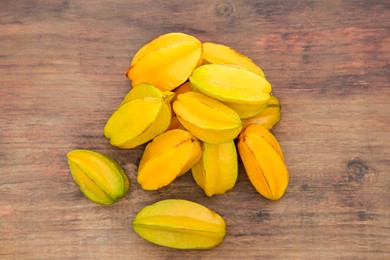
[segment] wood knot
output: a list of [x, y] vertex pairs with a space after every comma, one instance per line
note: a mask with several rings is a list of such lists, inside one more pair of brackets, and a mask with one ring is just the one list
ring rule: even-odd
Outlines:
[[264, 211], [260, 211], [255, 213], [255, 217], [254, 218], [256, 222], [261, 222], [266, 221], [271, 219], [270, 214]]
[[233, 6], [228, 2], [223, 2], [218, 4], [217, 4], [215, 8], [215, 12], [217, 16], [220, 16], [227, 17], [231, 15], [233, 11]]
[[371, 214], [369, 214], [365, 211], [358, 211], [356, 215], [357, 220], [359, 221], [363, 221], [372, 220], [373, 218]]
[[349, 181], [361, 181], [367, 172], [368, 172], [369, 168], [365, 163], [364, 161], [359, 158], [355, 158], [355, 159], [349, 161], [347, 165], [348, 168], [350, 172], [349, 179]]

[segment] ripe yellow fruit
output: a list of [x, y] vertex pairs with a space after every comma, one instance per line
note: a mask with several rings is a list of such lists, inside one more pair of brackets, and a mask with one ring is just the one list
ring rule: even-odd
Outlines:
[[127, 73], [127, 77], [132, 80], [132, 85], [135, 86], [141, 83], [146, 82], [151, 84], [163, 90], [172, 90], [184, 83], [187, 80], [194, 68], [198, 66], [202, 59], [202, 45], [200, 41], [193, 36], [181, 33], [170, 33], [159, 36], [144, 46], [135, 54]]
[[[156, 190], [168, 185], [178, 177], [191, 170], [194, 180], [207, 196], [225, 193], [233, 188], [238, 176], [238, 157], [235, 142], [250, 182], [259, 193], [270, 200], [277, 200], [283, 196], [290, 181], [282, 150], [278, 141], [269, 130], [280, 120], [281, 105], [278, 99], [271, 95], [272, 87], [265, 77], [262, 69], [246, 56], [225, 45], [209, 42], [201, 43], [196, 37], [182, 33], [169, 33], [160, 36], [143, 46], [135, 55], [126, 74], [132, 82], [132, 87], [119, 106], [111, 115], [104, 128], [104, 134], [114, 146], [126, 149], [133, 148], [147, 143], [138, 166], [137, 181], [144, 190]], [[217, 213], [195, 202], [177, 199], [167, 199], [147, 206], [138, 212], [132, 224], [135, 232], [146, 240], [158, 245], [180, 249], [210, 249], [222, 243], [226, 234], [226, 225], [224, 219]], [[87, 150], [74, 150], [67, 154], [68, 161], [72, 177], [86, 197], [94, 202], [109, 206], [127, 194], [131, 181], [116, 161], [103, 154]]]
[[172, 199], [168, 199], [157, 202], [142, 209], [136, 216], [133, 222], [133, 227], [136, 233], [146, 240], [155, 244], [167, 247], [181, 249], [207, 249], [212, 248], [220, 244], [223, 240], [226, 234], [226, 225], [224, 219], [219, 215], [213, 211], [197, 203], [186, 200]]
[[115, 146], [122, 148], [132, 148], [144, 144], [163, 132], [168, 128], [171, 120], [171, 111], [170, 100], [173, 96], [173, 92], [163, 92], [157, 88], [147, 83], [143, 83], [133, 88], [127, 95], [120, 106], [111, 116], [105, 125], [104, 132], [105, 136], [110, 139], [110, 143]]
[[175, 129], [177, 129], [181, 128], [181, 125], [176, 115], [174, 113], [171, 118], [171, 119], [170, 123], [167, 129], [167, 131]]
[[231, 64], [240, 65], [244, 67], [250, 71], [259, 75], [265, 77], [264, 73], [260, 67], [256, 65], [254, 61], [249, 58], [241, 53], [225, 45], [209, 42], [203, 42], [203, 63], [208, 64], [206, 63], [219, 64]]
[[73, 180], [79, 185], [80, 189], [86, 197], [95, 202], [105, 205], [109, 205], [115, 202], [126, 194], [129, 188], [130, 182], [123, 169], [112, 159], [100, 153], [87, 150], [73, 150], [67, 154], [68, 161]]
[[250, 71], [240, 66], [235, 65], [217, 64], [206, 64], [195, 69], [190, 76], [190, 82], [194, 89], [199, 91], [222, 102], [237, 112], [241, 118], [247, 118], [255, 115], [264, 110], [268, 103], [272, 89], [271, 84], [263, 77]]
[[263, 111], [256, 115], [252, 117], [248, 118], [242, 120], [244, 127], [250, 124], [254, 123], [259, 124], [263, 126], [269, 130], [280, 121], [280, 116], [281, 106], [279, 101], [276, 96], [271, 96], [267, 106]]
[[201, 157], [201, 149], [199, 141], [188, 131], [180, 129], [175, 129], [163, 133], [155, 138], [146, 147], [143, 155], [139, 164], [137, 182], [146, 190], [155, 190], [167, 185], [173, 181], [177, 177], [189, 171], [193, 166]]
[[234, 141], [229, 141], [229, 142], [217, 144], [202, 143], [203, 151], [201, 159], [192, 168], [192, 175], [199, 187], [203, 189], [207, 196], [211, 196], [217, 194], [222, 194], [233, 188], [236, 182], [238, 173], [237, 153]]
[[[174, 96], [171, 101], [171, 105], [172, 107], [175, 100], [176, 102], [178, 94], [179, 95], [190, 91], [192, 91], [192, 87], [189, 81], [187, 81], [174, 90], [175, 95]], [[181, 127], [181, 125], [176, 115], [173, 110], [171, 121], [169, 126], [167, 130], [169, 130], [176, 129]]]
[[276, 200], [282, 197], [288, 185], [289, 178], [282, 151], [278, 142], [276, 139], [267, 129], [260, 125], [256, 124], [249, 124], [240, 135], [237, 146], [240, 155], [249, 178], [251, 182], [258, 192], [265, 197], [271, 200]]
[[185, 82], [185, 83], [181, 85], [177, 88], [174, 90], [174, 94], [175, 94], [171, 101], [172, 106], [175, 100], [176, 102], [178, 95], [191, 91], [192, 91], [192, 86], [190, 82], [188, 81]]
[[177, 100], [173, 103], [173, 108], [181, 124], [195, 136], [201, 140], [208, 143], [222, 143], [230, 141], [237, 137], [242, 128], [242, 123], [238, 115], [235, 111], [216, 100], [201, 93], [191, 91], [178, 95]]

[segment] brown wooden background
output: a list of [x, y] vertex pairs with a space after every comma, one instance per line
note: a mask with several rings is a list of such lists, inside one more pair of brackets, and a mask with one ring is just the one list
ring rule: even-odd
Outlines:
[[[0, 259], [189, 259], [266, 259], [270, 258], [299, 259], [339, 258], [390, 259], [390, 118], [390, 2], [373, 0], [291, 1], [278, 0], [248, 1], [218, 0], [180, 1], [117, 0], [113, 1], [61, 0], [1, 0], [0, 8]], [[190, 174], [186, 174], [167, 187], [155, 192], [144, 192], [136, 182], [136, 169], [143, 149], [121, 150], [112, 147], [103, 135], [103, 125], [129, 89], [130, 83], [125, 74], [132, 57], [141, 46], [158, 35], [175, 31], [189, 33], [204, 41], [213, 41], [228, 45], [248, 55], [263, 68], [283, 106], [282, 119], [274, 131], [284, 150], [290, 176], [290, 184], [284, 197], [275, 203], [264, 199], [251, 187], [241, 163], [238, 182], [232, 191], [224, 195], [207, 198], [195, 184]], [[205, 251], [183, 251], [160, 247], [143, 240], [132, 230], [131, 223], [136, 213], [146, 205], [167, 198], [191, 199], [213, 209], [226, 219], [228, 232], [224, 242], [216, 249]], [[70, 176], [65, 153], [76, 148], [97, 150], [113, 157], [123, 166], [132, 182], [129, 194], [115, 205], [106, 207], [95, 204], [85, 199]]]

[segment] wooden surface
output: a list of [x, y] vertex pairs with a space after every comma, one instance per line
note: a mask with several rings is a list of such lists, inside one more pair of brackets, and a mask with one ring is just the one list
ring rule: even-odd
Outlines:
[[[314, 259], [327, 258], [390, 259], [390, 120], [390, 70], [390, 1], [285, 1], [281, 0], [247, 1], [212, 0], [202, 1], [145, 1], [1, 0], [0, 8], [0, 259], [7, 259], [252, 259]], [[130, 88], [130, 81], [124, 76], [132, 57], [141, 46], [158, 35], [174, 31], [189, 33], [204, 41], [213, 41], [228, 45], [248, 55], [263, 68], [283, 106], [282, 119], [273, 131], [283, 147], [290, 176], [290, 183], [284, 198], [273, 203], [261, 197], [250, 184], [241, 163], [238, 181], [231, 193], [207, 198], [195, 184], [190, 174], [186, 174], [167, 187], [155, 192], [143, 191], [136, 182], [136, 171], [143, 149], [122, 150], [112, 147], [103, 135], [103, 125]], [[189, 199], [201, 203], [222, 215], [227, 223], [227, 235], [220, 247], [205, 251], [182, 251], [156, 246], [138, 237], [130, 226], [135, 214], [146, 205], [167, 198]], [[65, 154], [75, 148], [92, 149], [113, 157], [123, 166], [132, 182], [130, 193], [116, 204], [108, 207], [96, 205], [85, 198], [71, 178]]]

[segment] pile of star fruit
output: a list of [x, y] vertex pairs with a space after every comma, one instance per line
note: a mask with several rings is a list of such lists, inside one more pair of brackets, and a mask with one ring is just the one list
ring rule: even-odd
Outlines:
[[[233, 188], [236, 182], [238, 171], [238, 153], [242, 161], [250, 181], [260, 194], [270, 200], [277, 200], [283, 195], [287, 187], [289, 178], [282, 150], [277, 140], [269, 130], [280, 120], [281, 107], [278, 99], [272, 93], [272, 87], [261, 69], [251, 59], [227, 46], [210, 42], [203, 43], [193, 36], [182, 33], [169, 33], [160, 36], [143, 46], [135, 55], [126, 76], [132, 81], [132, 88], [106, 123], [104, 133], [112, 145], [124, 149], [129, 149], [147, 144], [138, 167], [137, 181], [144, 190], [156, 190], [168, 185], [178, 177], [190, 171], [197, 185], [209, 196], [225, 193]], [[215, 247], [223, 241], [226, 233], [226, 226], [223, 218], [213, 211], [202, 205], [191, 201], [175, 199], [168, 199], [147, 206], [138, 213], [133, 222], [133, 228], [143, 238], [153, 243], [168, 247], [184, 249], [205, 249]], [[74, 150], [68, 153], [68, 160], [72, 176], [86, 197], [95, 202], [105, 205], [110, 205], [126, 194], [130, 185], [129, 179], [119, 164], [113, 159], [98, 152], [87, 150]]]

